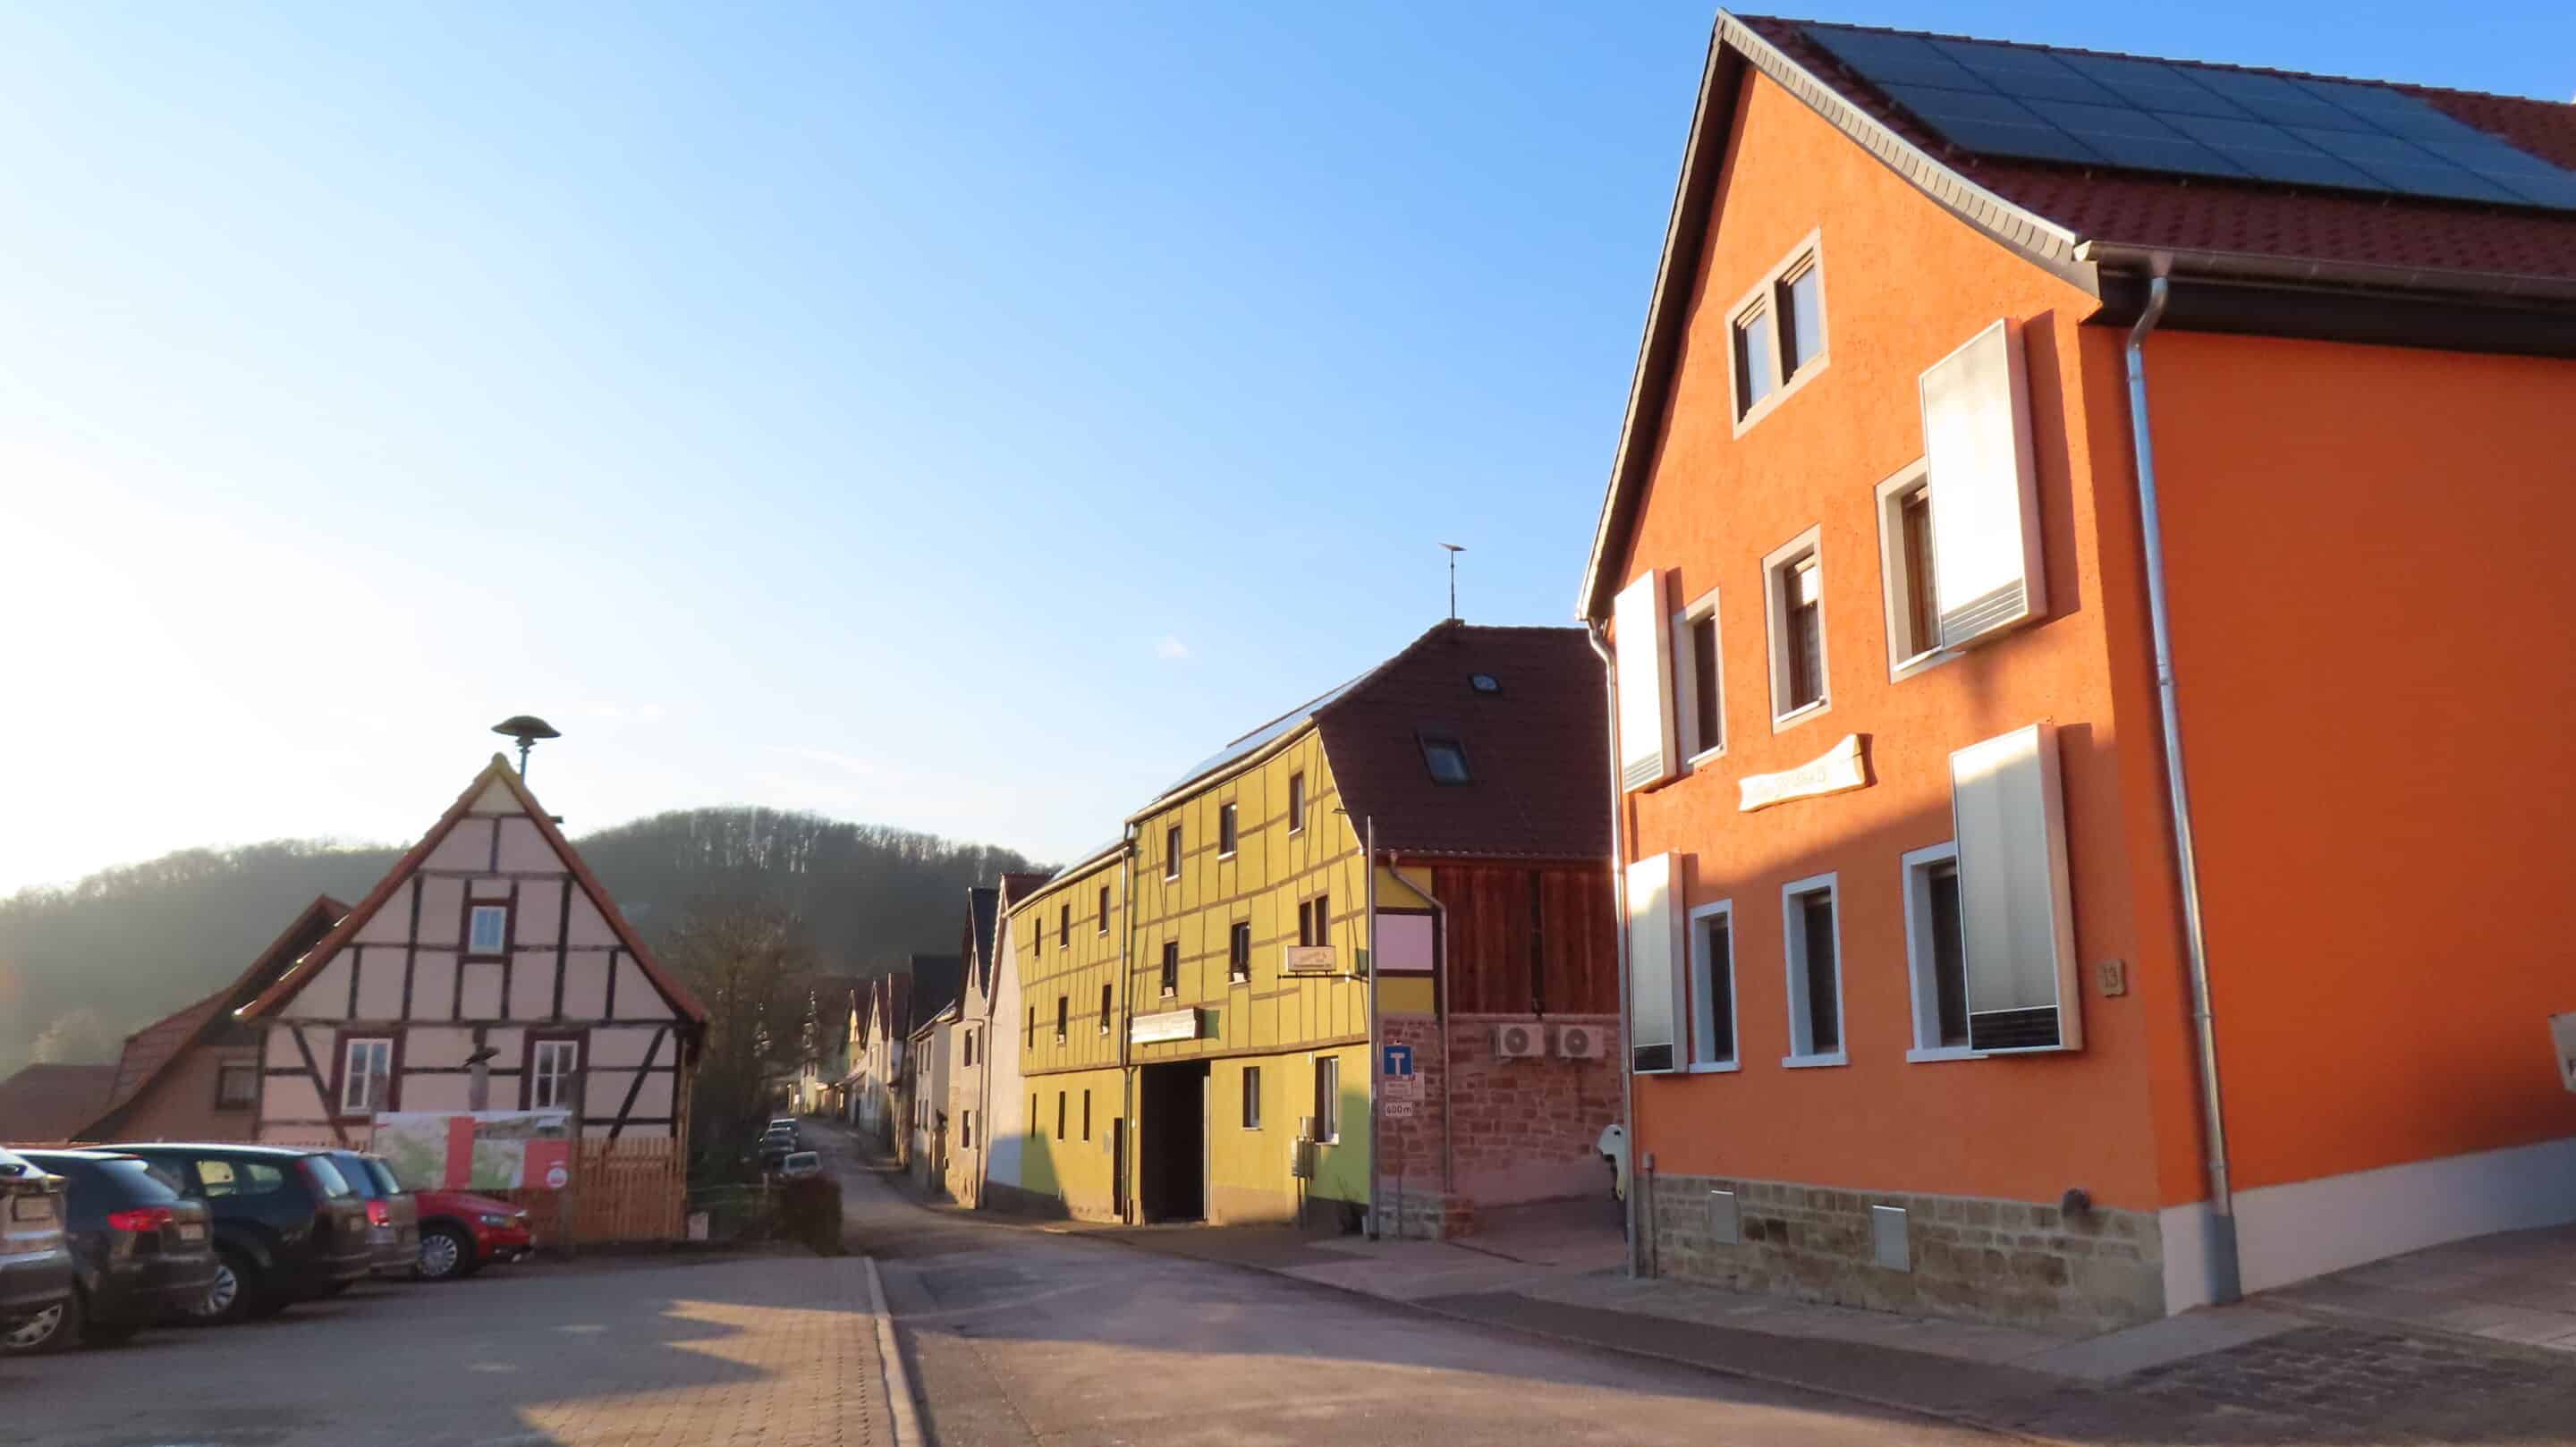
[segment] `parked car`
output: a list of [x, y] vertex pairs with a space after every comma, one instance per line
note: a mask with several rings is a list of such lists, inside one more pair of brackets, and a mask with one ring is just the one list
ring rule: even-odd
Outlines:
[[424, 1190], [415, 1193], [418, 1213], [418, 1248], [414, 1273], [420, 1280], [448, 1280], [468, 1276], [494, 1261], [517, 1261], [533, 1251], [534, 1241], [528, 1209], [509, 1202], [464, 1191]]
[[64, 1182], [22, 1157], [0, 1147], [0, 1333], [16, 1333], [45, 1314], [60, 1310], [72, 1295], [73, 1269], [64, 1228]]
[[212, 1284], [187, 1314], [203, 1322], [225, 1322], [277, 1313], [297, 1301], [328, 1295], [366, 1274], [375, 1260], [365, 1201], [343, 1177], [327, 1152], [267, 1145], [151, 1143], [118, 1148], [157, 1165], [179, 1181], [185, 1194], [209, 1206], [218, 1267]]
[[409, 1276], [417, 1265], [419, 1249], [419, 1220], [417, 1199], [399, 1183], [384, 1158], [352, 1150], [327, 1151], [336, 1168], [366, 1202], [369, 1241], [376, 1248], [374, 1273]]
[[78, 1343], [111, 1344], [205, 1297], [218, 1269], [206, 1204], [185, 1198], [178, 1181], [157, 1166], [117, 1149], [27, 1151], [24, 1159], [66, 1182], [67, 1228], [74, 1288], [66, 1301], [0, 1339], [0, 1350], [24, 1353], [60, 1351]]
[[823, 1167], [819, 1153], [811, 1151], [801, 1151], [788, 1154], [784, 1159], [778, 1172], [784, 1179], [795, 1179], [822, 1175]]
[[775, 1173], [782, 1170], [786, 1159], [797, 1152], [793, 1143], [775, 1142], [765, 1138], [757, 1152], [758, 1166], [763, 1173]]

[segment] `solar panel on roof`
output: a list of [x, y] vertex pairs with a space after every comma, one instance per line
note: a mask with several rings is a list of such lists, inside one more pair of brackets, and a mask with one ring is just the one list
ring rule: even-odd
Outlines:
[[1982, 154], [2149, 171], [2331, 187], [2353, 191], [2576, 210], [2576, 175], [2392, 87], [1982, 41], [1927, 37], [1809, 24], [1806, 35], [1949, 142]]

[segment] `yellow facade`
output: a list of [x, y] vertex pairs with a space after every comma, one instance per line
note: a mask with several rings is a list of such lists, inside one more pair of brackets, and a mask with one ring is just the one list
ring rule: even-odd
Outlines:
[[[1200, 1214], [1215, 1222], [1291, 1219], [1306, 1202], [1366, 1203], [1368, 1192], [1369, 1065], [1368, 896], [1361, 823], [1344, 816], [1318, 731], [1308, 726], [1232, 773], [1221, 773], [1132, 820], [1132, 866], [1114, 852], [1039, 891], [1011, 910], [1009, 934], [1022, 991], [1018, 1018], [994, 1026], [1018, 1031], [1025, 1116], [1018, 1184], [1084, 1220], [1152, 1215], [1154, 1152], [1192, 1153], [1189, 1142], [1158, 1136], [1144, 1090], [1156, 1067], [1205, 1063], [1205, 1080], [1180, 1084], [1200, 1133], [1186, 1171], [1201, 1174]], [[1431, 1011], [1433, 981], [1408, 975], [1383, 981], [1382, 1013]], [[1416, 880], [1381, 867], [1377, 883], [1380, 908], [1421, 908], [1431, 902]], [[1187, 1039], [1132, 1043], [1133, 1019], [1197, 1012]], [[1330, 974], [1288, 973], [1284, 953], [1302, 938], [1336, 952]], [[1314, 1154], [1312, 1180], [1294, 1174], [1302, 1123], [1320, 1112], [1333, 1118]], [[1248, 970], [1233, 967], [1236, 925], [1248, 926]], [[1234, 809], [1233, 848], [1223, 848], [1223, 813]], [[1245, 1111], [1247, 1086], [1259, 1091], [1259, 1109]], [[1318, 1099], [1323, 1081], [1337, 1086], [1328, 1105]], [[1083, 1132], [1084, 1092], [1089, 1092], [1091, 1131]], [[1165, 946], [1172, 946], [1170, 989], [1165, 988]], [[1291, 817], [1292, 787], [1304, 808]]]
[[[1137, 818], [1133, 947], [1128, 973], [1139, 1016], [1199, 1011], [1196, 1038], [1135, 1045], [1130, 1057], [1139, 1068], [1207, 1060], [1204, 1207], [1210, 1221], [1284, 1219], [1298, 1210], [1300, 1182], [1291, 1174], [1301, 1119], [1316, 1114], [1317, 1059], [1339, 1058], [1338, 1139], [1318, 1147], [1311, 1198], [1366, 1201], [1368, 986], [1364, 976], [1366, 879], [1358, 823], [1344, 816], [1319, 733], [1309, 726], [1238, 772], [1219, 775]], [[1285, 972], [1285, 950], [1301, 943], [1301, 912], [1320, 902], [1323, 935], [1306, 937], [1334, 949], [1338, 966], [1329, 976]], [[1241, 1105], [1244, 1066], [1259, 1067], [1263, 1107], [1257, 1128], [1245, 1128]], [[1249, 969], [1232, 969], [1232, 939], [1238, 923], [1249, 928]], [[1148, 1157], [1162, 1147], [1149, 1112], [1140, 1119], [1139, 1154]], [[1234, 849], [1223, 849], [1223, 815], [1234, 810]], [[1303, 795], [1300, 816], [1290, 813], [1292, 787]]]
[[1118, 1220], [1114, 1143], [1124, 1101], [1125, 1071], [1112, 1067], [1103, 1069], [1057, 1071], [1030, 1077], [1022, 1083], [1023, 1107], [1029, 1112], [1019, 1160], [1021, 1188], [1036, 1195], [1057, 1199], [1075, 1220]]
[[1075, 873], [1053, 881], [1011, 909], [1009, 935], [1020, 989], [1018, 1018], [994, 1023], [1018, 1044], [1022, 1126], [1016, 1184], [1035, 1195], [1056, 1198], [1076, 1219], [1116, 1219], [1118, 1200], [1112, 1143], [1128, 1108], [1122, 1057], [1125, 1001], [1119, 990], [1125, 919], [1123, 859], [1114, 851]]

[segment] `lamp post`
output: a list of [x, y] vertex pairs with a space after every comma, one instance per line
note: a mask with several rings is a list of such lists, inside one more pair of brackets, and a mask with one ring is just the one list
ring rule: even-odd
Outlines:
[[532, 715], [515, 715], [493, 726], [491, 731], [517, 740], [519, 756], [519, 772], [524, 782], [527, 772], [528, 756], [536, 741], [560, 737], [559, 732], [542, 719]]

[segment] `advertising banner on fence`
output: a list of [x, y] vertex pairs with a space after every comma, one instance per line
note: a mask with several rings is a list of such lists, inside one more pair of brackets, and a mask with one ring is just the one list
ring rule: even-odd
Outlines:
[[384, 1112], [374, 1118], [373, 1150], [387, 1159], [399, 1181], [407, 1188], [492, 1191], [531, 1188], [561, 1189], [569, 1183], [572, 1143], [568, 1111], [460, 1112]]

